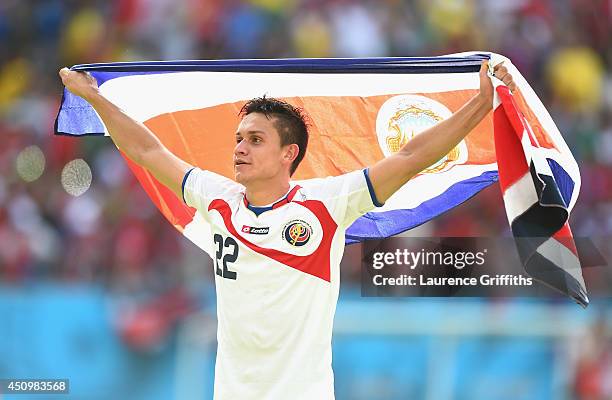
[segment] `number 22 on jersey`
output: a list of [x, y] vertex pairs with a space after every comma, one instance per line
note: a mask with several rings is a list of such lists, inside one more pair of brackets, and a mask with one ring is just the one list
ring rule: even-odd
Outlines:
[[226, 237], [225, 240], [221, 234], [214, 234], [214, 241], [217, 247], [215, 262], [215, 266], [216, 274], [224, 278], [236, 280], [237, 276], [237, 273], [229, 269], [228, 264], [236, 261], [238, 257], [238, 243], [231, 237]]

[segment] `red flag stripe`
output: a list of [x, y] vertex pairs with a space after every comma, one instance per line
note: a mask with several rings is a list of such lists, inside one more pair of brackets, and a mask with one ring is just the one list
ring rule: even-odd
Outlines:
[[570, 227], [568, 222], [566, 222], [561, 229], [554, 234], [553, 237], [554, 238], [561, 243], [566, 247], [573, 253], [578, 257], [578, 254]]
[[[502, 192], [506, 192], [506, 189], [518, 181], [525, 175], [529, 173], [529, 169], [519, 137], [515, 133], [514, 127], [511, 123], [504, 107], [501, 105], [495, 109], [493, 114], [495, 131], [495, 146], [499, 175], [499, 180]], [[499, 86], [496, 90], [500, 93]]]

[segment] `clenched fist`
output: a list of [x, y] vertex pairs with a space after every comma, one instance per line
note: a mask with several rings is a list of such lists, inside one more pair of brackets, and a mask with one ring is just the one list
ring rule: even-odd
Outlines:
[[65, 87], [72, 93], [87, 100], [99, 92], [97, 81], [88, 73], [84, 72], [72, 71], [64, 66], [59, 72], [59, 74]]
[[[479, 96], [483, 99], [485, 103], [492, 103], [493, 95], [493, 86], [487, 74], [489, 61], [483, 61], [481, 65], [480, 73], [480, 91]], [[511, 74], [508, 72], [507, 68], [501, 63], [494, 67], [494, 71], [493, 75], [507, 85], [512, 92], [516, 89], [516, 85]]]

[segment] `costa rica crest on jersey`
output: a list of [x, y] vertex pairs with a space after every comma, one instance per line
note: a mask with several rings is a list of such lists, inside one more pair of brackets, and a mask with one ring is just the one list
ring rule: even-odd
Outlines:
[[302, 220], [292, 220], [284, 226], [282, 236], [290, 245], [298, 247], [304, 246], [310, 239], [312, 235], [312, 229], [309, 224]]

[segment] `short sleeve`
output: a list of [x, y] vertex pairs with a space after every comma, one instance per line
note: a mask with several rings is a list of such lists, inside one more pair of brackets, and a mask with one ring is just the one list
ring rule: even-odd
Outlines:
[[195, 208], [203, 214], [207, 214], [209, 203], [215, 199], [224, 199], [229, 197], [242, 190], [242, 186], [232, 180], [213, 172], [195, 167], [185, 173], [182, 184], [182, 191], [183, 201], [189, 206]]
[[377, 199], [370, 181], [368, 169], [355, 171], [335, 177], [330, 177], [319, 180], [318, 184], [314, 185], [312, 189], [315, 197], [320, 198], [325, 202], [335, 221], [342, 226], [347, 227], [353, 223], [359, 217], [375, 208], [383, 205]]

